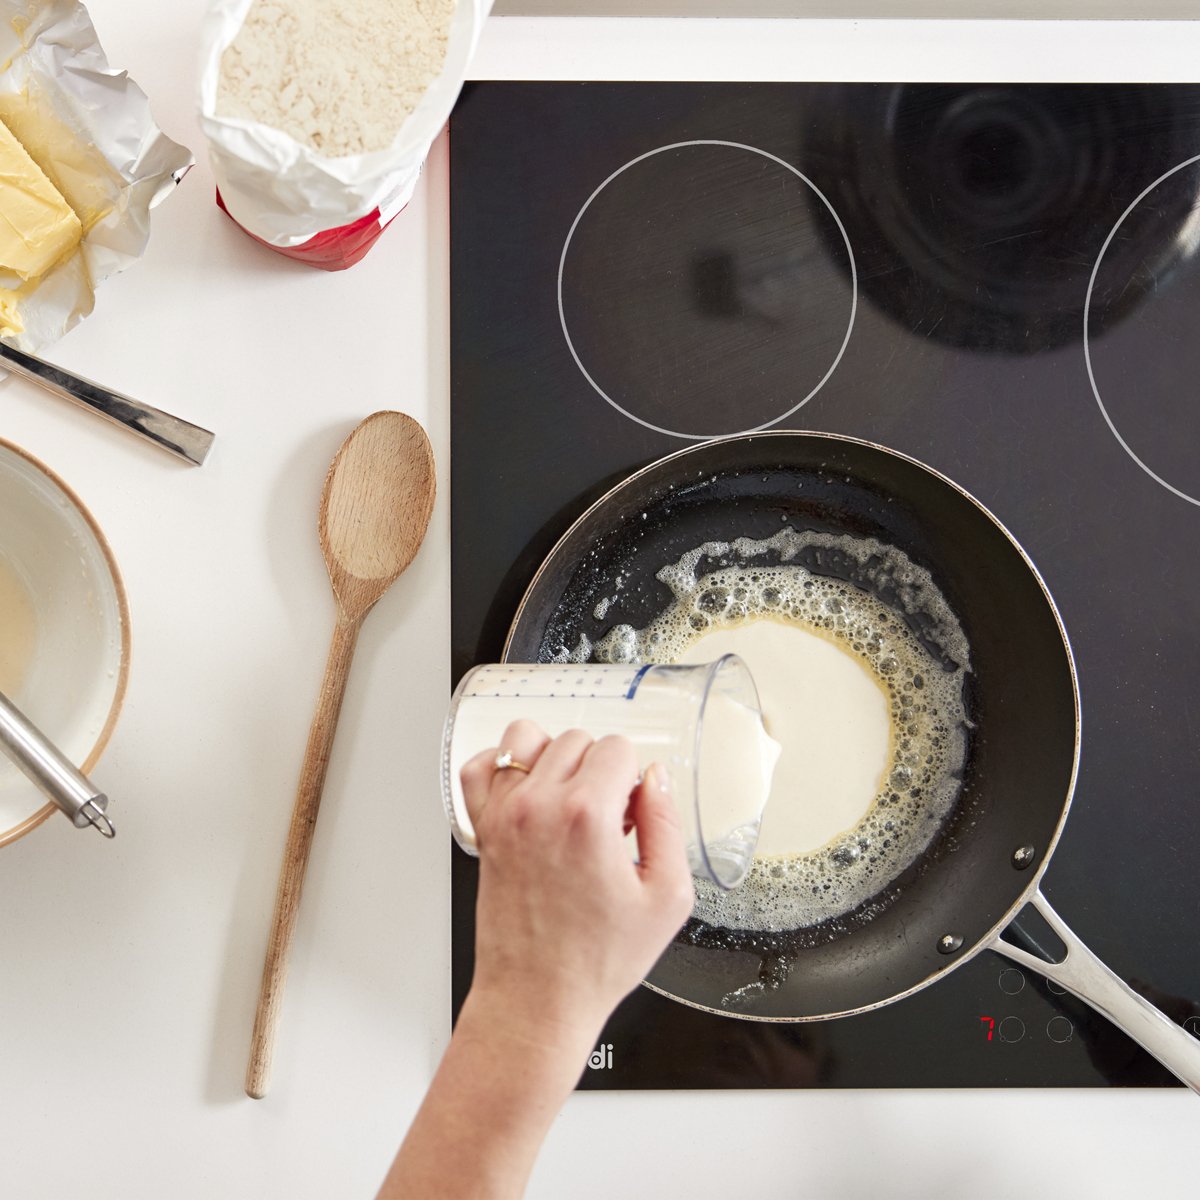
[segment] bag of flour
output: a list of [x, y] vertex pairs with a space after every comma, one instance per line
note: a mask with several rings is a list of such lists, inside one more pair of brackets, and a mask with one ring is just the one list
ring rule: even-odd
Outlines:
[[409, 201], [430, 145], [448, 119], [493, 0], [213, 0], [204, 26], [200, 116], [217, 185], [217, 203], [248, 233], [272, 249], [329, 271], [347, 268], [364, 256], [385, 226]]

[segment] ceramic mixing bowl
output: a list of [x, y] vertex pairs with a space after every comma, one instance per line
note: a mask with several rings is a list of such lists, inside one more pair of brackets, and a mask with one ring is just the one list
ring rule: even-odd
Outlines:
[[[47, 467], [11, 443], [0, 439], [0, 689], [86, 774], [97, 762], [115, 725], [126, 687], [129, 655], [129, 621], [126, 597], [115, 560], [96, 522], [74, 493]], [[39, 825], [56, 809], [8, 759], [0, 755], [0, 846], [9, 843]]]

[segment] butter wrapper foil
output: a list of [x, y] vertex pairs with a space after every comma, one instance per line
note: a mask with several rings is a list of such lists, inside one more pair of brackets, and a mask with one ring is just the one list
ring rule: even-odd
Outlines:
[[11, 293], [20, 330], [0, 328], [3, 340], [31, 353], [52, 344], [94, 309], [96, 287], [109, 276], [130, 266], [144, 251], [150, 233], [150, 210], [168, 195], [194, 162], [193, 154], [164, 135], [152, 119], [147, 97], [124, 72], [110, 68], [84, 4], [67, 0], [0, 0], [0, 117], [80, 218], [84, 236], [76, 249], [39, 278]]
[[449, 28], [446, 58], [441, 69], [388, 148], [367, 153], [329, 157], [266, 123], [217, 114], [221, 57], [241, 29], [254, 0], [211, 0], [204, 25], [200, 88], [200, 123], [208, 139], [210, 158], [222, 205], [240, 226], [267, 245], [282, 250], [299, 247], [315, 237], [370, 218], [382, 226], [400, 211], [411, 197], [430, 146], [447, 121], [464, 80], [492, 0], [458, 0]]

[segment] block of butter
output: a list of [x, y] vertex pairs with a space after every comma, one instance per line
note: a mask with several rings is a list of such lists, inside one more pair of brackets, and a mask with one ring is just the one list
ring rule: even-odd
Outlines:
[[82, 235], [81, 221], [64, 198], [5, 125], [0, 122], [0, 272], [16, 276], [23, 281], [35, 280], [68, 255], [80, 242]]

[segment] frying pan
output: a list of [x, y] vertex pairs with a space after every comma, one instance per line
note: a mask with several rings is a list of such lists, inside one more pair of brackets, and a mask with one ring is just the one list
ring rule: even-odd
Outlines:
[[[858, 910], [834, 922], [776, 934], [714, 929], [692, 919], [647, 977], [646, 985], [681, 1002], [722, 1015], [761, 1021], [808, 1021], [866, 1012], [914, 993], [988, 948], [1050, 979], [1099, 1010], [1193, 1089], [1200, 1092], [1200, 1043], [1117, 977], [1086, 948], [1048, 904], [1038, 888], [1068, 814], [1078, 766], [1080, 735], [1079, 693], [1070, 645], [1054, 602], [1031, 560], [995, 517], [955, 483], [915, 460], [869, 442], [826, 433], [767, 431], [709, 441], [660, 459], [626, 479], [590, 507], [561, 538], [533, 578], [514, 619], [503, 656], [510, 661], [547, 661], [577, 645], [582, 634], [594, 641], [619, 619], [641, 628], [671, 603], [674, 595], [654, 577], [660, 568], [706, 542], [767, 537], [784, 527], [878, 539], [927, 569], [962, 624], [971, 650], [965, 688], [967, 752], [955, 806], [919, 859]], [[1056, 956], [1015, 922], [1029, 905], [1062, 943]], [[853, 578], [835, 556], [818, 556], [802, 564], [815, 573]], [[918, 614], [900, 612], [916, 636], [924, 637]], [[607, 606], [619, 579], [619, 616]]]

